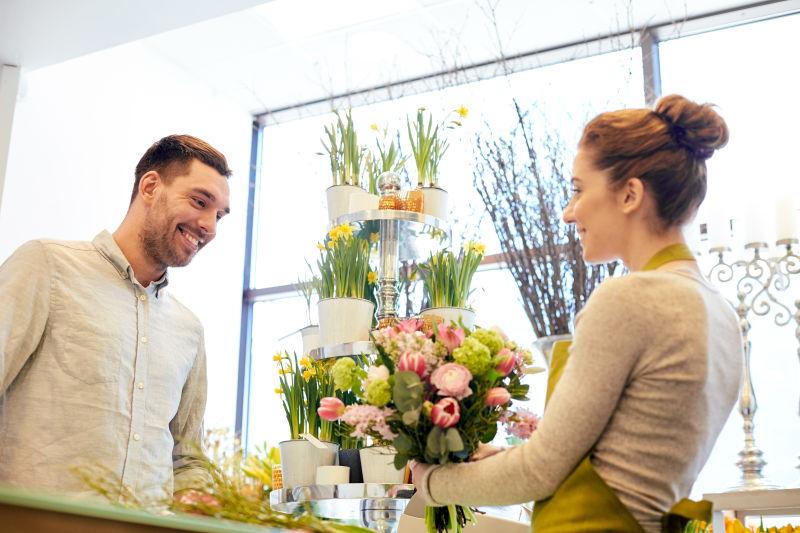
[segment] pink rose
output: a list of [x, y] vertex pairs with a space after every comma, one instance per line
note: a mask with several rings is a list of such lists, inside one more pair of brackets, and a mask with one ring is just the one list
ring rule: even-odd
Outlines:
[[324, 420], [329, 421], [337, 421], [345, 411], [345, 405], [340, 399], [333, 397], [325, 397], [320, 400], [320, 406], [317, 410], [318, 415]]
[[431, 382], [438, 390], [439, 396], [450, 396], [460, 400], [471, 395], [472, 391], [469, 386], [472, 376], [469, 370], [465, 367], [456, 363], [447, 363], [435, 369], [431, 376]]
[[444, 324], [437, 324], [437, 340], [439, 341], [447, 348], [448, 352], [452, 354], [453, 350], [461, 345], [465, 337], [465, 331], [461, 328], [451, 328]]
[[431, 417], [433, 424], [441, 428], [449, 428], [455, 426], [458, 422], [460, 418], [460, 410], [458, 402], [452, 398], [448, 397], [442, 399], [433, 406], [431, 413]]
[[400, 371], [408, 371], [416, 373], [421, 378], [425, 377], [426, 369], [426, 363], [424, 355], [419, 352], [406, 352], [399, 359], [397, 367]]
[[492, 407], [503, 405], [509, 402], [511, 398], [511, 396], [508, 390], [502, 387], [495, 387], [490, 389], [487, 393], [486, 401], [486, 405]]
[[420, 330], [423, 324], [421, 320], [413, 318], [410, 318], [405, 320], [401, 321], [396, 324], [396, 328], [401, 332], [409, 333], [413, 333]]
[[495, 370], [504, 376], [508, 375], [516, 367], [518, 360], [517, 355], [507, 348], [503, 348], [498, 353], [495, 359], [497, 363]]

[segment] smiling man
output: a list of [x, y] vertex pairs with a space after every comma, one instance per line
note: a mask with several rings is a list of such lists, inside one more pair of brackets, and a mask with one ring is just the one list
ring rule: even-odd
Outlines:
[[202, 421], [206, 398], [206, 365], [202, 325], [197, 318], [166, 291], [168, 267], [184, 266], [215, 237], [218, 221], [229, 212], [228, 166], [224, 156], [204, 141], [184, 134], [162, 138], [148, 149], [136, 167], [133, 192], [127, 215], [113, 235], [104, 230], [90, 242], [35, 240], [22, 245], [0, 268], [0, 483], [74, 493], [89, 491], [72, 469], [81, 466], [102, 466], [122, 490], [144, 501], [203, 486], [207, 475], [191, 450], [202, 437]]

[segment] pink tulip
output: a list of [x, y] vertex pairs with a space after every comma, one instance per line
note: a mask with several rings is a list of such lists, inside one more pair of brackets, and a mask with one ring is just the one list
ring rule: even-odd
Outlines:
[[340, 399], [333, 397], [325, 397], [320, 400], [320, 406], [317, 410], [318, 415], [324, 420], [329, 421], [337, 421], [345, 411], [345, 405]]
[[515, 367], [518, 361], [518, 356], [513, 352], [507, 348], [502, 348], [496, 357], [497, 364], [495, 370], [504, 376], [508, 375]]
[[460, 418], [460, 410], [458, 402], [453, 398], [447, 397], [442, 399], [433, 406], [431, 413], [431, 417], [433, 424], [441, 428], [449, 428], [455, 426], [458, 422]]
[[486, 405], [492, 407], [503, 405], [509, 402], [511, 398], [511, 396], [508, 390], [502, 387], [496, 387], [490, 389], [487, 393], [486, 401]]
[[473, 394], [469, 384], [473, 376], [467, 368], [457, 363], [446, 363], [432, 372], [430, 381], [432, 385], [438, 389], [438, 395], [443, 396], [450, 396], [460, 400]]
[[425, 377], [426, 367], [425, 359], [422, 353], [418, 352], [406, 352], [399, 359], [397, 367], [400, 371], [408, 371], [416, 373], [421, 378]]
[[397, 329], [401, 332], [409, 333], [413, 333], [421, 329], [423, 323], [420, 319], [410, 318], [405, 320], [401, 321], [396, 324]]
[[439, 341], [447, 348], [448, 352], [452, 354], [453, 350], [461, 345], [465, 337], [465, 331], [461, 328], [451, 328], [444, 324], [437, 324], [437, 340]]

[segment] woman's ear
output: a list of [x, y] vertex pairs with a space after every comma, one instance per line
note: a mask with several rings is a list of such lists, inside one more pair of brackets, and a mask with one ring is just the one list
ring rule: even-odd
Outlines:
[[630, 214], [638, 210], [644, 202], [645, 188], [643, 181], [635, 176], [627, 180], [619, 190], [619, 201], [623, 214]]

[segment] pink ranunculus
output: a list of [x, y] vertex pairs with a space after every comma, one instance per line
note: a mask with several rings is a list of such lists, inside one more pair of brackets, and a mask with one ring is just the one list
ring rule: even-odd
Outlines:
[[443, 324], [437, 324], [437, 340], [439, 341], [447, 348], [448, 352], [452, 354], [453, 350], [459, 347], [464, 340], [465, 336], [465, 331], [461, 328], [451, 328], [450, 326]]
[[513, 352], [507, 348], [503, 348], [498, 353], [495, 359], [497, 362], [495, 370], [504, 376], [508, 375], [516, 366], [518, 362], [518, 356]]
[[320, 406], [317, 410], [318, 415], [324, 420], [329, 421], [335, 421], [339, 419], [345, 411], [345, 405], [340, 399], [333, 397], [325, 397], [320, 400]]
[[433, 424], [441, 428], [449, 428], [455, 426], [458, 422], [460, 418], [460, 410], [458, 402], [453, 398], [447, 397], [442, 399], [433, 406], [431, 413], [431, 419]]
[[410, 318], [405, 320], [401, 321], [396, 324], [396, 328], [401, 332], [409, 333], [413, 333], [420, 330], [423, 324], [421, 320], [413, 318]]
[[511, 396], [508, 390], [502, 387], [495, 387], [490, 389], [487, 393], [486, 401], [486, 405], [492, 407], [503, 405], [509, 402], [511, 398]]
[[447, 363], [435, 369], [431, 376], [431, 384], [438, 389], [439, 396], [450, 396], [460, 400], [473, 394], [469, 384], [473, 376], [466, 367], [456, 363]]
[[421, 352], [406, 352], [399, 359], [397, 367], [401, 371], [406, 371], [415, 372], [421, 378], [425, 377], [426, 371], [426, 360], [424, 356]]

